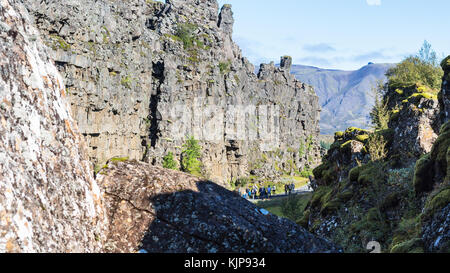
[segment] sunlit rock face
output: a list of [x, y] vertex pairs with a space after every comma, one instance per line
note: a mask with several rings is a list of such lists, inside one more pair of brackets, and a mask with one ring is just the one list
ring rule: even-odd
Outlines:
[[[141, 0], [119, 1], [51, 1], [25, 0], [26, 4], [51, 51], [59, 70], [64, 77], [72, 110], [87, 143], [90, 160], [100, 166], [109, 159], [116, 156], [145, 161], [161, 166], [163, 157], [171, 151], [179, 161], [185, 137], [192, 136], [198, 139], [203, 147], [204, 176], [223, 185], [235, 179], [255, 174], [273, 179], [284, 174], [314, 167], [321, 160], [318, 142], [320, 109], [317, 95], [311, 87], [296, 80], [290, 73], [292, 58], [283, 57], [281, 69], [272, 64], [263, 65], [256, 76], [254, 67], [242, 54], [241, 49], [232, 41], [233, 15], [230, 5], [226, 5], [220, 9], [216, 1], [170, 0], [165, 3]], [[230, 120], [236, 108], [259, 107], [247, 118], [237, 118]], [[235, 131], [244, 132], [244, 137], [232, 136]], [[249, 131], [257, 132], [256, 138], [249, 137]], [[176, 112], [178, 106], [182, 106], [186, 111]], [[264, 109], [276, 109], [276, 113], [272, 114]]]
[[101, 191], [92, 177], [93, 170], [87, 156], [83, 140], [67, 104], [63, 79], [49, 57], [47, 49], [42, 43], [39, 32], [33, 27], [28, 14], [21, 1], [11, 0], [0, 0], [0, 252], [96, 252], [101, 250], [104, 230], [106, 226], [101, 198]]

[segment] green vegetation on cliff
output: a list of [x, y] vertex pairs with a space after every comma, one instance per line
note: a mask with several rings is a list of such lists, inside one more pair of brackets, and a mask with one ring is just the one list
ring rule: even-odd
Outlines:
[[[316, 181], [316, 188], [302, 218], [296, 222], [313, 232], [326, 237], [341, 245], [347, 252], [364, 252], [366, 242], [375, 241], [381, 243], [383, 252], [404, 253], [423, 253], [440, 244], [439, 251], [448, 252], [448, 243], [442, 243], [434, 230], [427, 227], [440, 220], [436, 218], [450, 204], [450, 123], [442, 125], [438, 138], [432, 137], [433, 129], [423, 129], [435, 126], [435, 120], [431, 115], [439, 115], [432, 110], [436, 108], [437, 96], [442, 81], [443, 73], [429, 44], [426, 41], [418, 55], [409, 57], [387, 72], [388, 81], [386, 85], [378, 85], [376, 92], [378, 99], [371, 114], [375, 131], [368, 131], [352, 127], [343, 132], [335, 132], [335, 139], [321, 165], [313, 170]], [[429, 148], [419, 156], [413, 153], [410, 148], [402, 145], [423, 141], [428, 138]], [[416, 120], [415, 117], [423, 114], [426, 118]], [[405, 128], [391, 127], [394, 123]], [[448, 63], [448, 58], [443, 63]]]

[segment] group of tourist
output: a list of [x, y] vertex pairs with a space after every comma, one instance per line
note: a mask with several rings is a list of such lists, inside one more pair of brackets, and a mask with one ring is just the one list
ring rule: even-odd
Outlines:
[[276, 193], [276, 185], [265, 187], [264, 186], [259, 188], [257, 185], [252, 186], [254, 187], [249, 188], [248, 187], [242, 195], [243, 198], [248, 199], [254, 199], [252, 200], [259, 199], [266, 199], [271, 198], [272, 195]]
[[295, 184], [293, 183], [289, 184], [285, 184], [285, 194], [287, 195], [291, 195], [292, 193], [295, 189]]
[[[246, 188], [244, 192], [242, 192], [242, 189], [237, 190], [238, 194], [244, 198], [245, 199], [250, 199], [254, 200], [259, 199], [268, 199], [275, 195], [277, 190], [275, 185], [271, 185], [266, 188], [267, 187], [261, 186], [263, 187], [259, 187], [256, 185], [251, 186], [253, 187]], [[286, 195], [291, 195], [295, 189], [295, 185], [296, 184], [293, 183], [289, 184], [285, 184], [285, 187], [284, 187]]]

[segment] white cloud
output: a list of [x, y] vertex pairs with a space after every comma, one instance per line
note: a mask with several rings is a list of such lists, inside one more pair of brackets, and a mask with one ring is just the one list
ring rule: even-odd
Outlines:
[[367, 4], [370, 6], [380, 6], [381, 4], [381, 0], [366, 0]]

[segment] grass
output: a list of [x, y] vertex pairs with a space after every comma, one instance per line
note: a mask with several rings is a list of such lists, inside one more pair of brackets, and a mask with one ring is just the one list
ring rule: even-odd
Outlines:
[[[282, 178], [291, 181], [295, 183], [296, 189], [306, 186], [309, 182], [309, 180], [310, 179], [299, 176], [294, 176], [284, 175], [286, 176], [282, 176]], [[284, 192], [284, 189], [283, 190]]]
[[312, 196], [309, 192], [308, 194], [295, 195], [290, 197], [278, 198], [270, 200], [266, 200], [257, 202], [256, 205], [261, 208], [268, 210], [271, 213], [275, 215], [280, 217], [289, 219], [293, 221], [297, 221], [303, 217], [303, 213], [306, 207]]

